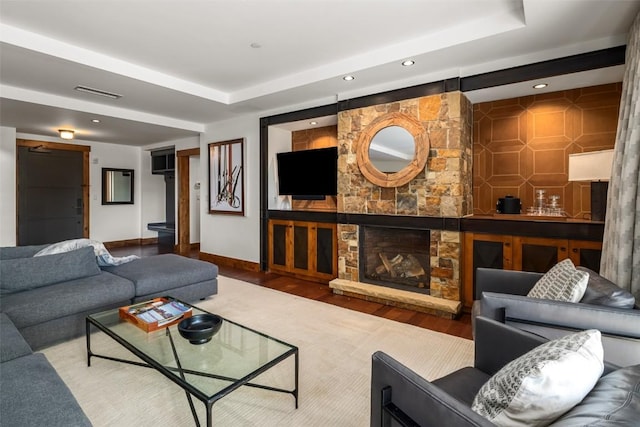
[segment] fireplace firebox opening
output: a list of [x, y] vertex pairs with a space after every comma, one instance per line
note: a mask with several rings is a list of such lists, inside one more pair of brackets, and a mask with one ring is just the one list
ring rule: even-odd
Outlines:
[[360, 281], [367, 283], [426, 294], [430, 294], [430, 231], [421, 229], [409, 229], [390, 227], [368, 226], [360, 226], [359, 263]]

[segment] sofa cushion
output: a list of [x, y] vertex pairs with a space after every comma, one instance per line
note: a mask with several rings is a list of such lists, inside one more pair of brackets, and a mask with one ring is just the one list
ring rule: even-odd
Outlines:
[[582, 303], [607, 306], [610, 307], [630, 309], [634, 308], [635, 303], [635, 299], [633, 295], [595, 272], [585, 267], [580, 266], [576, 268], [589, 274], [589, 278], [586, 290], [583, 297], [580, 301]]
[[136, 296], [151, 295], [160, 293], [164, 291], [188, 285], [211, 280], [217, 278], [218, 268], [215, 264], [174, 254], [162, 254], [135, 260], [129, 263], [113, 267], [103, 267], [103, 270], [110, 272], [130, 280], [135, 284]]
[[0, 294], [4, 295], [36, 288], [70, 280], [97, 275], [101, 272], [97, 264], [93, 248], [85, 247], [74, 251], [53, 255], [39, 257], [21, 258], [6, 260], [0, 260]]
[[11, 360], [2, 364], [2, 374], [0, 378], [0, 387], [3, 392], [0, 401], [1, 425], [6, 426], [91, 426], [90, 422], [69, 389], [43, 354], [37, 353]]
[[640, 365], [636, 365], [619, 369], [601, 378], [589, 394], [576, 406], [555, 422], [553, 426], [570, 427], [593, 425], [603, 426], [608, 425], [629, 425], [640, 422]]
[[33, 353], [30, 347], [13, 323], [5, 313], [0, 313], [0, 362], [3, 362]]
[[134, 297], [134, 289], [133, 282], [106, 272], [102, 272], [97, 275], [78, 279], [4, 296], [0, 300], [1, 308], [11, 319], [18, 329], [22, 329], [37, 324], [82, 312], [94, 310], [117, 303], [126, 303]]
[[20, 258], [25, 258], [32, 257], [38, 252], [49, 245], [31, 245], [29, 246], [25, 246], [3, 247], [0, 248], [0, 260], [4, 260]]
[[546, 426], [577, 404], [588, 394], [600, 377], [604, 369], [601, 335], [598, 330], [593, 329], [576, 333], [542, 344], [520, 357], [510, 362], [501, 369], [484, 384], [473, 401], [472, 409], [495, 424], [501, 426]]
[[465, 367], [438, 379], [432, 381], [432, 383], [442, 390], [459, 400], [469, 407], [471, 406], [475, 397], [482, 386], [490, 379], [490, 375], [476, 368], [470, 367]]
[[554, 266], [537, 282], [526, 296], [533, 298], [547, 299], [570, 302], [578, 302], [584, 294], [589, 277], [587, 273], [576, 269], [573, 263], [570, 259], [565, 259]]

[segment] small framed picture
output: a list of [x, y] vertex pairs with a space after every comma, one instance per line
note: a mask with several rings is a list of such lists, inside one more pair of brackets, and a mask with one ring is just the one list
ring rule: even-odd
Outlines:
[[244, 215], [244, 186], [243, 149], [244, 139], [237, 139], [233, 140], [217, 142], [208, 144], [209, 168], [209, 186], [210, 190], [209, 197], [209, 213], [216, 214], [223, 214]]

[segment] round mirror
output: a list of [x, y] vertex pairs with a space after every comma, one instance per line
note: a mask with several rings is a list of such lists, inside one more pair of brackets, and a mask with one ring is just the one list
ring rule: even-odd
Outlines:
[[430, 145], [427, 133], [420, 121], [413, 117], [399, 112], [388, 113], [373, 120], [359, 135], [356, 147], [357, 164], [362, 174], [371, 182], [383, 187], [398, 187], [406, 184], [418, 175], [425, 167], [427, 161]]
[[415, 144], [413, 136], [407, 130], [400, 126], [389, 126], [378, 131], [374, 136], [369, 147], [369, 157], [372, 164], [380, 171], [384, 173], [395, 173], [400, 171], [410, 164], [414, 157], [415, 153]]

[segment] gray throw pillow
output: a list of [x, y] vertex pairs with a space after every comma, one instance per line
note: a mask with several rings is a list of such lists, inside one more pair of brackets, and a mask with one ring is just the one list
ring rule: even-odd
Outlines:
[[472, 409], [498, 426], [513, 426], [539, 427], [546, 426], [580, 402], [591, 390], [602, 374], [604, 368], [601, 333], [594, 329], [576, 333], [542, 344], [524, 355], [508, 363], [487, 381], [478, 392], [472, 404]]
[[583, 303], [618, 308], [629, 309], [633, 309], [636, 303], [635, 298], [632, 294], [616, 285], [612, 282], [601, 276], [597, 273], [585, 267], [579, 266], [576, 268], [589, 274], [589, 278], [586, 290], [580, 302]]
[[59, 254], [37, 257], [0, 260], [0, 294], [6, 294], [18, 292], [89, 276], [100, 274], [101, 270], [98, 266], [92, 246], [76, 250]]
[[11, 247], [0, 247], [0, 260], [4, 260], [20, 258], [25, 258], [34, 256], [38, 252], [49, 245], [44, 244], [44, 245], [13, 246]]
[[583, 296], [586, 289], [589, 277], [588, 273], [576, 269], [573, 263], [570, 259], [566, 259], [558, 263], [540, 278], [526, 296], [533, 298], [545, 299], [568, 302], [579, 302]]
[[566, 427], [600, 426], [607, 425], [624, 426], [639, 422], [640, 406], [640, 365], [634, 365], [616, 370], [602, 377], [588, 395], [577, 405], [555, 422], [553, 426]]

